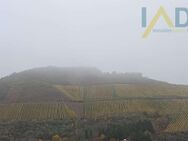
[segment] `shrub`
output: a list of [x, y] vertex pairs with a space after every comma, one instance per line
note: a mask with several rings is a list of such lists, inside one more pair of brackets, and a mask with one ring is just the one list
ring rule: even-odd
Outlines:
[[62, 141], [61, 137], [59, 135], [55, 135], [52, 137], [52, 141]]

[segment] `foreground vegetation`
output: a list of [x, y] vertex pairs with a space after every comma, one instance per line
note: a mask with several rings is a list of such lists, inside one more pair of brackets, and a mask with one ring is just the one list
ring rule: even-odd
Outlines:
[[[143, 139], [148, 139], [145, 141], [151, 141], [151, 137], [154, 132], [153, 126], [149, 120], [144, 118], [142, 119], [138, 117], [126, 118], [128, 119], [122, 118], [116, 119], [110, 118], [107, 123], [103, 120], [94, 121], [96, 120], [87, 120], [83, 121], [83, 120], [76, 121], [70, 120], [44, 121], [40, 122], [34, 121], [27, 121], [0, 123], [0, 140], [5, 140], [3, 141], [9, 140], [20, 141], [24, 140], [25, 141], [36, 141], [36, 139], [44, 141], [50, 141], [48, 140], [57, 141], [65, 140], [68, 141], [86, 141], [90, 140], [101, 141], [120, 140], [128, 138], [134, 141], [139, 141], [138, 139], [142, 138]], [[2, 128], [6, 126], [6, 130]]]

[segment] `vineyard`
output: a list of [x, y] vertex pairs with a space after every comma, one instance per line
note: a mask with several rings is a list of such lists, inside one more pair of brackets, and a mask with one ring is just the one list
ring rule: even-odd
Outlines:
[[68, 108], [65, 104], [61, 103], [53, 103], [49, 104], [45, 103], [46, 104], [6, 104], [0, 105], [0, 119], [1, 121], [12, 120], [55, 120], [68, 119], [75, 118], [76, 116], [75, 112]]
[[93, 119], [108, 118], [112, 117], [127, 116], [134, 114], [157, 115], [162, 116], [166, 115], [170, 116], [170, 122], [165, 132], [183, 131], [188, 130], [188, 116], [187, 112], [188, 106], [187, 89], [183, 87], [177, 88], [174, 86], [170, 86], [166, 85], [162, 86], [147, 86], [141, 85], [137, 86], [135, 85], [117, 84], [119, 85], [97, 85], [87, 86], [59, 85], [54, 85], [54, 87], [67, 97], [70, 101], [63, 101], [63, 98], [59, 104], [59, 102], [45, 103], [27, 103], [23, 104], [19, 103], [15, 104], [0, 104], [0, 121], [13, 120], [58, 120], [79, 118], [81, 117]]
[[188, 100], [167, 100], [169, 101], [163, 100], [164, 101], [158, 100], [116, 100], [112, 101], [108, 100], [110, 101], [94, 101], [86, 102], [85, 105], [85, 116], [91, 118], [107, 117], [116, 116], [122, 116], [137, 113], [153, 114], [166, 115], [173, 115], [179, 113], [186, 112], [186, 111], [188, 107]]
[[188, 88], [183, 86], [176, 87], [175, 85], [141, 85], [119, 84], [116, 84], [112, 85], [94, 85], [85, 87], [81, 86], [69, 85], [55, 85], [54, 87], [63, 93], [72, 100], [75, 101], [81, 101], [85, 98], [93, 100], [96, 99], [100, 99], [129, 98], [135, 98], [139, 99], [144, 98], [188, 98]]
[[154, 113], [156, 110], [150, 101], [131, 100], [130, 100], [122, 100], [118, 101], [100, 101], [90, 102], [86, 102], [85, 111], [85, 116], [89, 118], [96, 118], [94, 119], [105, 117], [122, 116], [127, 115], [133, 113], [142, 113], [146, 112], [150, 113]]
[[74, 86], [64, 85], [66, 86], [55, 85], [54, 87], [60, 91], [70, 99], [74, 101], [82, 101], [83, 99], [83, 87], [78, 86]]
[[161, 116], [168, 115], [170, 116], [170, 122], [165, 132], [188, 131], [188, 116], [187, 112], [188, 106], [188, 91], [187, 87], [181, 86], [177, 87], [174, 85], [154, 85], [156, 86], [150, 85], [148, 86], [142, 85], [117, 84], [115, 85], [94, 85], [85, 87], [81, 86], [72, 86], [56, 85], [55, 87], [62, 92], [73, 101], [83, 101], [83, 116], [87, 118], [96, 119], [103, 118], [124, 116], [128, 116], [132, 114], [145, 114], [154, 115], [156, 114]]

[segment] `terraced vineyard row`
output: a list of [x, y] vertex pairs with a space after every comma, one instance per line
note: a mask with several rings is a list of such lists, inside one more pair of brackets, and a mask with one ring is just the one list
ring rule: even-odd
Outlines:
[[54, 103], [50, 104], [44, 103], [46, 104], [8, 104], [0, 105], [0, 120], [2, 121], [7, 120], [11, 121], [9, 120], [52, 120], [54, 119], [59, 120], [69, 118], [74, 118], [76, 117], [75, 113], [64, 104], [62, 103]]
[[55, 85], [54, 87], [60, 91], [69, 98], [74, 101], [82, 101], [83, 99], [83, 87], [77, 86], [72, 86], [66, 85], [68, 86]]
[[165, 114], [173, 115], [179, 113], [185, 112], [188, 108], [188, 100], [167, 100], [169, 101], [163, 100], [118, 100], [111, 100], [107, 101], [95, 101], [85, 102], [85, 116], [91, 118], [109, 117], [113, 116], [126, 115], [133, 113], [145, 113], [152, 114], [157, 113], [161, 115], [167, 115]]
[[124, 100], [120, 101], [100, 101], [90, 102], [86, 103], [85, 114], [86, 117], [91, 118], [109, 117], [127, 115], [131, 113], [144, 113], [142, 112], [154, 113], [156, 110], [150, 101], [142, 101], [142, 102], [138, 100]]
[[85, 87], [81, 86], [69, 85], [55, 85], [54, 87], [61, 91], [63, 93], [72, 100], [75, 101], [81, 101], [86, 97], [91, 100], [96, 99], [104, 99], [123, 98], [179, 98], [183, 97], [183, 98], [187, 97], [188, 100], [188, 88], [183, 86], [176, 87], [175, 85], [148, 85], [135, 85], [123, 84], [119, 84], [113, 85], [107, 84], [105, 85], [94, 85]]
[[83, 98], [90, 99], [104, 99], [108, 98], [108, 99], [112, 98], [111, 99], [115, 97], [116, 96], [115, 94], [114, 87], [111, 85], [94, 86], [87, 87], [79, 86], [74, 86], [55, 85], [54, 87], [61, 91], [64, 94], [72, 100], [75, 101], [82, 101], [85, 99]]

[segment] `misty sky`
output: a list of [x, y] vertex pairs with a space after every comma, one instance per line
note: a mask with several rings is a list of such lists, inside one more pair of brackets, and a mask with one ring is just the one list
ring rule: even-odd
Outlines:
[[[147, 39], [143, 39], [142, 35], [144, 31], [141, 27], [141, 7], [148, 7], [148, 19], [150, 20], [161, 5], [165, 7], [170, 17], [174, 20], [174, 7], [188, 7], [188, 0], [133, 0], [0, 0], [0, 77], [16, 72], [31, 68], [45, 66], [58, 66], [62, 67], [77, 66], [93, 66], [105, 71], [111, 71], [115, 70], [121, 72], [141, 72], [146, 76], [174, 83], [179, 83], [188, 84], [188, 33], [151, 33]], [[159, 24], [163, 22], [162, 18]]]

